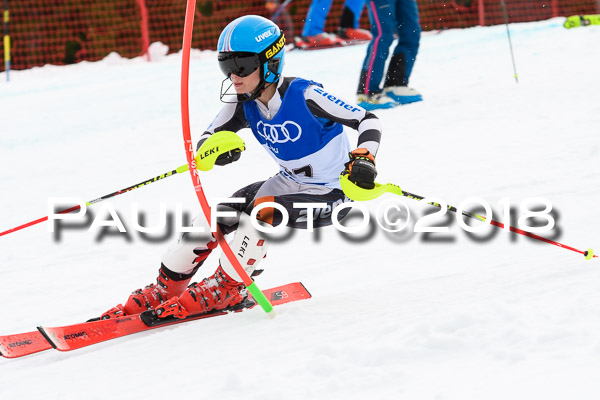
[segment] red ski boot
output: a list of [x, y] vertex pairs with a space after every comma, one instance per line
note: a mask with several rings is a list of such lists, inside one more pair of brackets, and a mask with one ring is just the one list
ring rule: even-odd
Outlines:
[[202, 282], [191, 284], [179, 298], [173, 298], [156, 307], [155, 313], [158, 318], [165, 318], [172, 315], [177, 318], [184, 318], [189, 315], [195, 315], [204, 313], [215, 310], [222, 310], [240, 303], [247, 297], [247, 293], [243, 284], [234, 280], [219, 266], [215, 273], [211, 277], [205, 278]]
[[356, 29], [352, 28], [341, 28], [341, 26], [338, 30], [338, 36], [344, 41], [351, 44], [355, 44], [367, 42], [372, 40], [373, 36], [368, 30], [357, 28]]
[[168, 276], [166, 267], [161, 266], [156, 284], [151, 284], [142, 289], [132, 292], [124, 306], [120, 304], [104, 313], [99, 319], [105, 319], [140, 313], [144, 311], [153, 309], [160, 304], [174, 296], [179, 296], [185, 289], [190, 281], [192, 276], [177, 281], [172, 279]]

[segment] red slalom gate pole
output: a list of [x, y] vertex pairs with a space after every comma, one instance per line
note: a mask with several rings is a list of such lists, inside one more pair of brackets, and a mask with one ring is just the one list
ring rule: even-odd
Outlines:
[[148, 12], [146, 4], [146, 0], [137, 0], [138, 5], [140, 9], [141, 19], [141, 31], [142, 51], [142, 55], [145, 55], [147, 61], [151, 61], [149, 51], [148, 53], [149, 43], [149, 31]]

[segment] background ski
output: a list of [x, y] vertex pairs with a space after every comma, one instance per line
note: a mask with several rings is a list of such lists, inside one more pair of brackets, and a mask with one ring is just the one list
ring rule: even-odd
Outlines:
[[567, 17], [566, 21], [564, 22], [563, 26], [568, 29], [577, 27], [593, 25], [600, 25], [600, 14], [595, 14], [593, 15], [575, 15]]
[[0, 336], [0, 355], [7, 358], [17, 358], [53, 348], [51, 345], [38, 330], [31, 332], [9, 335]]
[[[157, 328], [195, 320], [208, 318], [240, 311], [253, 307], [257, 304], [251, 300], [247, 300], [243, 307], [230, 310], [223, 310], [193, 316], [183, 319], [173, 319], [155, 326], [148, 326], [142, 319], [142, 314], [76, 324], [68, 326], [48, 328], [44, 327], [38, 327], [39, 331], [54, 348], [61, 351], [70, 351], [124, 336]], [[310, 298], [310, 294], [300, 282], [296, 282], [262, 291], [274, 306], [298, 300]]]

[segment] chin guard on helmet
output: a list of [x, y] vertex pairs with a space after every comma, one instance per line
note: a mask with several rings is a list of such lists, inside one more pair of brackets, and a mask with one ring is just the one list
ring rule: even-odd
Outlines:
[[[227, 77], [222, 81], [220, 95], [220, 101], [224, 103], [243, 103], [249, 101], [254, 100], [260, 97], [261, 93], [269, 87], [277, 83], [280, 75], [278, 74], [276, 78], [273, 82], [267, 84], [264, 80], [261, 80], [257, 88], [252, 92], [244, 94], [239, 94], [235, 92], [229, 94], [229, 91], [234, 84]], [[223, 90], [225, 86], [228, 81], [230, 82], [229, 86], [225, 90]], [[234, 98], [230, 101], [224, 100], [225, 97], [230, 98]]]

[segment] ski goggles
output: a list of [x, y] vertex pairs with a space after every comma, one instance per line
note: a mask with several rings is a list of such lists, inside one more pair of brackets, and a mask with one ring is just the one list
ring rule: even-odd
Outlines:
[[245, 77], [256, 71], [261, 65], [261, 63], [259, 55], [255, 53], [237, 52], [222, 52], [218, 54], [219, 67], [228, 78], [232, 74], [241, 77]]
[[220, 52], [218, 55], [218, 59], [220, 67], [223, 73], [229, 78], [231, 74], [241, 77], [245, 77], [256, 71], [260, 66], [268, 61], [281, 51], [282, 51], [285, 45], [285, 37], [283, 31], [275, 42], [260, 53], [242, 52]]

